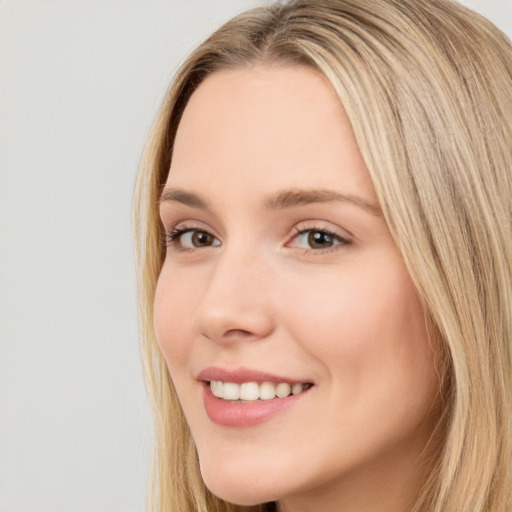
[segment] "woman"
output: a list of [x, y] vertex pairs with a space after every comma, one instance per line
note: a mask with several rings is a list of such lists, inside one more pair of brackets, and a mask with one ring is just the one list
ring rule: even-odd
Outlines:
[[512, 49], [507, 38], [486, 20], [450, 0], [296, 0], [250, 11], [226, 23], [188, 58], [172, 84], [151, 135], [139, 177], [135, 213], [137, 230], [145, 365], [157, 422], [151, 506], [163, 512], [200, 510], [365, 511], [501, 512], [512, 509], [510, 447], [512, 303], [511, 191], [512, 141]]

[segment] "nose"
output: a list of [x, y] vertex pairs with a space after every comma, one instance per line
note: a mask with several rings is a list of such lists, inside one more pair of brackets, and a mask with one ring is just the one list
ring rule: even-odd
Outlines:
[[264, 262], [238, 254], [231, 255], [226, 252], [218, 257], [212, 268], [201, 299], [196, 310], [194, 320], [195, 326], [201, 335], [215, 342], [224, 343], [238, 342], [243, 340], [252, 341], [260, 340], [269, 336], [275, 327], [271, 297], [272, 293], [272, 283]]

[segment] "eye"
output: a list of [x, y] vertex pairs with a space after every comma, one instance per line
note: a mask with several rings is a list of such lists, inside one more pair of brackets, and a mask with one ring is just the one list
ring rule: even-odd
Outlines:
[[203, 230], [190, 228], [175, 228], [171, 234], [166, 234], [166, 246], [175, 246], [180, 249], [184, 249], [189, 250], [214, 246], [220, 246], [221, 244], [219, 240], [209, 232]]
[[290, 245], [303, 249], [310, 250], [323, 250], [335, 248], [338, 246], [346, 245], [350, 244], [350, 241], [331, 231], [326, 229], [306, 229], [298, 231]]

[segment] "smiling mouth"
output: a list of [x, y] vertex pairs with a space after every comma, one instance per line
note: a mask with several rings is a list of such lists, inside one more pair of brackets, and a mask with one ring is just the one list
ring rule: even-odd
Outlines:
[[252, 382], [236, 383], [211, 380], [212, 381], [204, 381], [210, 388], [213, 395], [222, 400], [237, 403], [253, 403], [258, 401], [262, 401], [285, 398], [289, 396], [301, 394], [312, 387], [313, 383], [290, 383], [284, 382], [280, 383], [266, 382]]

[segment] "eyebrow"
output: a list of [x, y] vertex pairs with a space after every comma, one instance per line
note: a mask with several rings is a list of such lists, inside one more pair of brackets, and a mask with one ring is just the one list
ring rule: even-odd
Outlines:
[[[277, 210], [290, 208], [317, 203], [338, 202], [347, 202], [357, 206], [376, 216], [382, 215], [381, 209], [362, 198], [358, 196], [351, 194], [340, 193], [329, 189], [292, 189], [279, 192], [268, 197], [264, 201], [265, 207], [270, 210]], [[177, 202], [195, 208], [203, 210], [209, 210], [207, 202], [197, 195], [180, 188], [164, 188], [158, 204], [166, 202]]]
[[347, 202], [353, 204], [366, 210], [374, 215], [382, 215], [381, 209], [360, 197], [355, 195], [342, 193], [327, 189], [313, 189], [311, 190], [293, 189], [277, 193], [269, 197], [265, 200], [265, 204], [268, 209], [283, 209], [306, 205], [314, 203], [339, 202]]
[[176, 188], [164, 188], [158, 203], [161, 204], [165, 202], [177, 202], [191, 207], [198, 208], [204, 210], [208, 209], [206, 202], [202, 200], [199, 196], [195, 194], [182, 189]]

